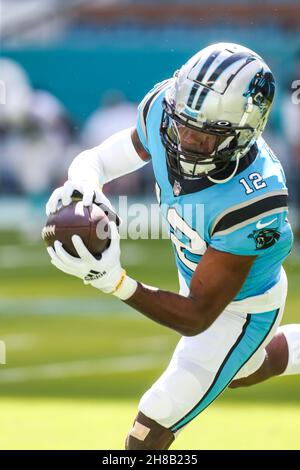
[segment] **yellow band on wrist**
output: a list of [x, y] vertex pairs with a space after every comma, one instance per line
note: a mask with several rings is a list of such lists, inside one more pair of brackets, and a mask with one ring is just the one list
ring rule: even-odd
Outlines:
[[138, 286], [138, 285], [137, 281], [131, 278], [127, 275], [125, 270], [123, 270], [122, 274], [114, 291], [112, 292], [111, 293], [122, 300], [126, 300], [130, 298], [135, 292]]
[[124, 269], [123, 268], [122, 273], [120, 279], [115, 287], [115, 288], [111, 293], [113, 294], [119, 290], [124, 282], [124, 281], [126, 277], [126, 270]]

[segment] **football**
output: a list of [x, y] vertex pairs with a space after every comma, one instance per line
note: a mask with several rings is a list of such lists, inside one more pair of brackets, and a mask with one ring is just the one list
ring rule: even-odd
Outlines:
[[109, 221], [113, 219], [116, 223], [117, 216], [108, 207], [103, 204], [96, 204], [94, 203], [90, 206], [83, 206], [82, 201], [75, 201], [67, 206], [63, 206], [56, 212], [48, 217], [45, 225], [42, 230], [42, 237], [47, 247], [54, 247], [55, 240], [59, 240], [62, 243], [65, 250], [74, 257], [79, 257], [72, 242], [72, 236], [76, 234], [80, 236], [88, 250], [97, 258], [101, 257], [102, 252], [110, 245], [110, 232]]

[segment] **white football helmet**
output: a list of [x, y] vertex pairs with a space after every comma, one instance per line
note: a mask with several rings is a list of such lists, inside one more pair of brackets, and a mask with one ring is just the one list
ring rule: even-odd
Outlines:
[[[225, 182], [234, 176], [238, 168], [239, 160], [246, 154], [262, 133], [266, 124], [275, 92], [275, 82], [271, 71], [262, 58], [252, 50], [236, 44], [228, 43], [218, 43], [205, 48], [196, 54], [174, 74], [173, 83], [167, 92], [163, 104], [163, 113], [161, 125], [161, 138], [167, 152], [167, 160], [170, 171], [176, 177], [180, 176], [188, 179], [201, 177], [205, 175], [215, 182]], [[184, 150], [181, 145], [180, 138], [180, 130], [182, 126], [214, 136], [214, 148], [204, 152], [193, 152]], [[231, 174], [224, 179], [224, 170]]]

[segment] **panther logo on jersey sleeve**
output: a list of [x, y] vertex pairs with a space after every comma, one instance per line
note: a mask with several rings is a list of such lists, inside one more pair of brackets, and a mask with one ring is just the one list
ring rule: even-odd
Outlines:
[[262, 229], [260, 230], [255, 230], [247, 237], [249, 238], [253, 238], [255, 242], [256, 246], [256, 249], [259, 250], [268, 248], [272, 246], [279, 240], [280, 236], [280, 232], [276, 229]]

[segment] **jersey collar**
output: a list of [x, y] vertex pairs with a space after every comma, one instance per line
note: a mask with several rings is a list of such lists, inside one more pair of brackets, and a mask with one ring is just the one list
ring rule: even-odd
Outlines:
[[[168, 166], [168, 178], [171, 185], [173, 189], [173, 193], [175, 197], [200, 191], [208, 188], [217, 184], [211, 181], [206, 177], [204, 176], [198, 179], [188, 180], [177, 175], [173, 175]], [[253, 163], [257, 156], [258, 152], [258, 147], [256, 143], [250, 148], [248, 153], [240, 160], [237, 171], [235, 176], [242, 172], [246, 169]], [[218, 175], [220, 180], [225, 179], [234, 171], [235, 163], [236, 162], [232, 162], [226, 170]]]

